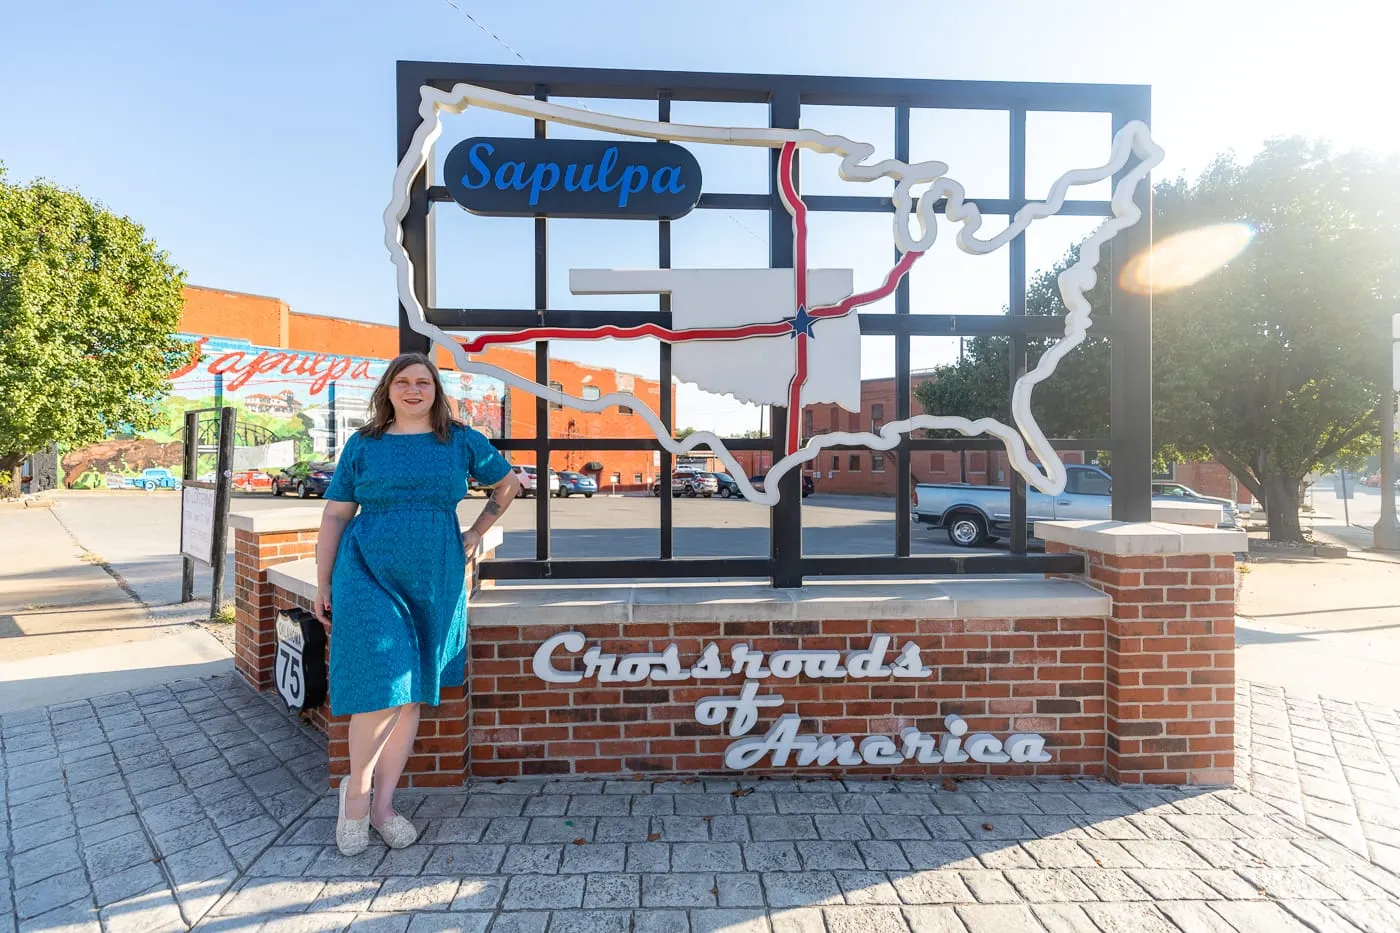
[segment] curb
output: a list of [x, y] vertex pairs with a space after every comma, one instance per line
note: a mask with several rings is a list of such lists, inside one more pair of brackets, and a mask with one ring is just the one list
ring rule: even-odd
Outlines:
[[0, 501], [0, 513], [14, 511], [20, 511], [28, 509], [53, 509], [55, 505], [55, 500], [51, 498], [32, 496], [14, 500]]

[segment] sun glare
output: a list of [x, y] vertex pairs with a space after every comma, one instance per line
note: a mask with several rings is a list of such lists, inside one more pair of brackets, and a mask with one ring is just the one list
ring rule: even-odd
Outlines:
[[1126, 263], [1120, 275], [1120, 286], [1126, 291], [1137, 294], [1169, 292], [1197, 283], [1220, 269], [1244, 251], [1255, 236], [1255, 228], [1248, 223], [1236, 222], [1196, 228], [1172, 235], [1155, 243], [1149, 255], [1141, 252]]

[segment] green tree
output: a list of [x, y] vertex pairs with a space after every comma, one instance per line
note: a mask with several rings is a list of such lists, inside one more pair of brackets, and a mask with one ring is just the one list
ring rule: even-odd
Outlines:
[[[1179, 178], [1155, 188], [1155, 240], [1221, 223], [1249, 224], [1255, 234], [1249, 246], [1212, 275], [1174, 290], [1160, 290], [1154, 299], [1154, 435], [1159, 457], [1170, 459], [1215, 458], [1225, 465], [1267, 510], [1274, 540], [1299, 539], [1299, 491], [1304, 475], [1322, 465], [1347, 460], [1376, 445], [1382, 390], [1387, 381], [1389, 316], [1400, 308], [1400, 268], [1395, 247], [1400, 230], [1400, 156], [1383, 159], [1362, 153], [1332, 154], [1325, 144], [1291, 139], [1272, 141], [1247, 165], [1228, 155], [1216, 159], [1194, 183]], [[1063, 362], [1054, 377], [1036, 388], [1033, 408], [1050, 436], [1104, 436], [1108, 430], [1108, 342], [1090, 339]], [[927, 411], [1006, 416], [1007, 339], [977, 338], [962, 363], [945, 367], [916, 394]], [[1073, 259], [1073, 253], [1054, 269], [1037, 276], [1028, 292], [1028, 313], [1063, 314], [1054, 275]], [[1103, 269], [1090, 299], [1100, 320], [1109, 310]], [[1048, 342], [1031, 341], [1032, 362]], [[1159, 280], [1173, 270], [1158, 269]]]
[[132, 220], [113, 214], [76, 193], [39, 181], [24, 185], [9, 184], [0, 165], [0, 377], [0, 495], [18, 495], [18, 470], [25, 457], [50, 445], [74, 446], [94, 442], [117, 430], [143, 431], [159, 426], [156, 404], [169, 390], [167, 374], [190, 358], [191, 347], [170, 337], [178, 328], [182, 303], [183, 275]]

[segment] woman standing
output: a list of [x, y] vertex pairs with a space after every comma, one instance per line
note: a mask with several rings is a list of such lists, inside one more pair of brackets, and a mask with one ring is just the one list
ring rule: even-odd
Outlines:
[[[367, 423], [347, 441], [330, 484], [317, 547], [318, 586], [315, 613], [330, 634], [329, 699], [334, 715], [349, 715], [350, 774], [339, 784], [338, 848], [349, 857], [367, 849], [371, 825], [391, 848], [403, 848], [417, 840], [417, 828], [394, 810], [393, 797], [416, 738], [420, 703], [439, 704], [441, 689], [464, 684], [467, 598], [466, 560], [518, 492], [519, 484], [506, 461], [478, 431], [454, 421], [436, 366], [423, 354], [405, 354], [393, 359], [373, 393]], [[461, 533], [455, 507], [467, 494], [469, 475], [493, 490], [482, 513], [465, 533]]]

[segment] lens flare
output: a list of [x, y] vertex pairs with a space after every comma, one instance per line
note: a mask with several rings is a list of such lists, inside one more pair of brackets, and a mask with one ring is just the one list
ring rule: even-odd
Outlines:
[[1120, 275], [1120, 287], [1131, 293], [1138, 294], [1170, 292], [1199, 282], [1220, 269], [1243, 252], [1255, 236], [1255, 228], [1248, 223], [1236, 222], [1196, 228], [1172, 235], [1155, 243], [1150, 253], [1138, 253], [1126, 263]]

